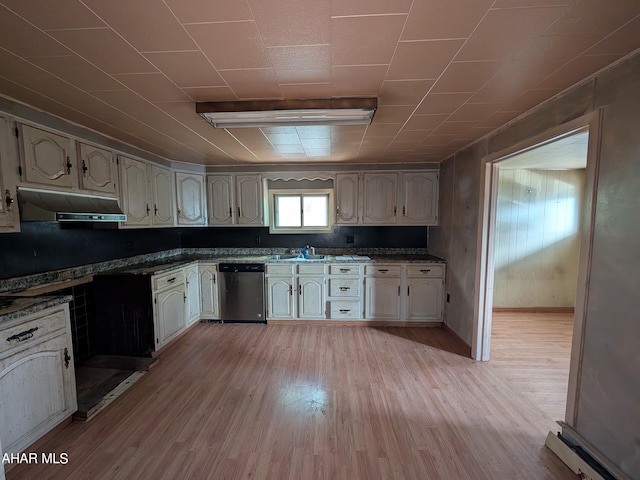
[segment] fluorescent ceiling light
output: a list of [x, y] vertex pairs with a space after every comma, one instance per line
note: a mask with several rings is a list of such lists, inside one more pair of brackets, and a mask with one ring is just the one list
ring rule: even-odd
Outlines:
[[231, 128], [285, 126], [336, 125], [366, 125], [371, 123], [377, 107], [377, 98], [340, 98], [334, 99], [243, 101], [231, 102], [202, 102], [196, 103], [196, 112], [200, 115], [215, 128]]

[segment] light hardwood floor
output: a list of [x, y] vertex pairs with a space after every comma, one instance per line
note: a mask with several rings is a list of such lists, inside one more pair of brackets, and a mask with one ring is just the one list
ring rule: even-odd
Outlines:
[[39, 452], [66, 452], [70, 461], [65, 466], [19, 465], [9, 471], [6, 479], [110, 479], [351, 479], [573, 479], [577, 478], [543, 445], [547, 432], [555, 427], [555, 421], [512, 387], [512, 379], [504, 377], [498, 365], [475, 362], [456, 353], [463, 350], [446, 330], [437, 328], [390, 328], [200, 324], [161, 354], [159, 364], [88, 424], [70, 424], [37, 448]]

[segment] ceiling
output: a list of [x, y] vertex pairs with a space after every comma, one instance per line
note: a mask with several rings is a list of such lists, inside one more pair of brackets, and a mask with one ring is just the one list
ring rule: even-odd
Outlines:
[[[545, 100], [640, 47], [640, 0], [323, 0], [0, 0], [0, 93], [168, 159], [204, 165], [437, 162]], [[378, 109], [371, 126], [238, 128], [226, 130], [214, 129], [195, 113], [195, 102], [259, 99], [296, 99], [378, 96]]]
[[588, 143], [589, 130], [583, 130], [579, 132], [564, 136], [515, 154], [499, 162], [499, 166], [500, 170], [528, 169], [543, 170], [560, 170], [583, 169], [587, 167]]

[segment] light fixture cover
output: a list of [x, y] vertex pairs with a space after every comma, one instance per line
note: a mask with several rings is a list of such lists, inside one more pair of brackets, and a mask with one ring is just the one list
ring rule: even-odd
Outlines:
[[196, 112], [216, 128], [233, 128], [279, 126], [332, 125], [366, 125], [371, 123], [377, 107], [377, 98], [338, 98], [334, 99], [284, 100], [207, 102], [196, 102]]

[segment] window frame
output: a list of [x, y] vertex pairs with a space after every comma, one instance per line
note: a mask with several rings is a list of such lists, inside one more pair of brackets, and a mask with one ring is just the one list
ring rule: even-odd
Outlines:
[[[269, 223], [269, 233], [276, 234], [302, 234], [325, 233], [332, 233], [334, 228], [335, 221], [334, 190], [329, 188], [324, 189], [277, 189], [269, 190], [269, 206], [271, 213]], [[326, 196], [328, 201], [327, 204], [327, 215], [328, 225], [325, 227], [304, 227], [304, 212], [301, 213], [301, 221], [302, 225], [299, 227], [278, 227], [276, 224], [277, 215], [276, 204], [276, 199], [280, 196], [299, 196], [301, 199], [301, 205], [303, 205], [305, 196]]]

